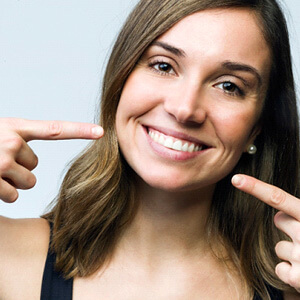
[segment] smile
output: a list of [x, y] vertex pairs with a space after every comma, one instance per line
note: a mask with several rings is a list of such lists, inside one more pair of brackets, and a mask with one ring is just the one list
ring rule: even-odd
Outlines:
[[167, 136], [155, 130], [149, 128], [148, 133], [148, 134], [152, 140], [161, 145], [167, 148], [183, 152], [190, 152], [188, 153], [196, 152], [200, 151], [204, 149], [204, 145], [194, 144], [196, 143], [189, 142], [169, 136]]

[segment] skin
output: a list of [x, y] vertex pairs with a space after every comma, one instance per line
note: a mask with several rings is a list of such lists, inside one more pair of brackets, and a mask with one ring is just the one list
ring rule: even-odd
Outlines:
[[[232, 182], [235, 187], [245, 192], [250, 194], [278, 210], [278, 212], [274, 218], [274, 222], [275, 226], [290, 237], [292, 241], [280, 241], [275, 248], [277, 256], [283, 261], [276, 266], [276, 273], [281, 280], [293, 287], [300, 293], [300, 286], [299, 282], [300, 276], [299, 254], [300, 244], [299, 236], [300, 230], [300, 206], [299, 199], [274, 186], [265, 183], [252, 177], [240, 174], [232, 177]], [[299, 296], [292, 296], [296, 299], [300, 298]]]
[[0, 172], [1, 176], [0, 181], [1, 199], [6, 202], [14, 202], [18, 197], [17, 189], [30, 189], [36, 184], [36, 179], [31, 171], [38, 165], [38, 159], [27, 143], [32, 140], [53, 140], [76, 139], [95, 139], [100, 138], [103, 134], [103, 130], [100, 126], [93, 124], [62, 121], [34, 121], [21, 119], [7, 118], [1, 120], [0, 127], [1, 133], [0, 141], [2, 145], [6, 145], [0, 149], [1, 163]]
[[[256, 125], [264, 101], [270, 69], [270, 54], [269, 49], [252, 15], [241, 10], [237, 15], [243, 20], [239, 26], [233, 18], [236, 12], [226, 15], [219, 11], [210, 14], [200, 13], [187, 17], [158, 39], [158, 43], [180, 49], [185, 54], [177, 55], [155, 44], [148, 49], [138, 65], [129, 77], [124, 87], [117, 112], [116, 127], [120, 146], [127, 161], [140, 177], [150, 185], [168, 191], [193, 190], [213, 185], [230, 172], [242, 154], [253, 141], [259, 129]], [[155, 129], [169, 136], [176, 137], [176, 134], [185, 134], [190, 138], [196, 139], [211, 147], [189, 159], [181, 160], [180, 153], [163, 147], [158, 148], [156, 143], [148, 143], [144, 128]], [[234, 71], [223, 66], [229, 62], [241, 65], [247, 65], [257, 70], [262, 82], [250, 71]], [[161, 64], [167, 64], [168, 71], [159, 70]], [[231, 84], [229, 91], [224, 88], [225, 83]], [[247, 35], [241, 33], [247, 27]]]
[[[194, 14], [182, 20], [157, 40], [183, 50], [185, 55], [179, 56], [157, 45], [149, 48], [126, 82], [118, 108], [116, 126], [121, 149], [128, 162], [139, 176], [138, 191], [139, 208], [135, 218], [120, 240], [111, 261], [105, 268], [86, 278], [75, 278], [73, 294], [76, 299], [113, 299], [241, 299], [244, 291], [241, 280], [234, 272], [229, 276], [227, 271], [210, 252], [205, 236], [205, 224], [215, 183], [227, 174], [259, 132], [257, 122], [262, 106], [269, 74], [270, 54], [254, 15], [246, 10], [212, 10]], [[49, 241], [49, 226], [45, 220], [12, 220], [0, 217], [0, 298], [5, 300], [16, 299], [39, 299], [43, 268]], [[17, 188], [31, 188], [36, 181], [31, 171], [37, 164], [37, 158], [26, 142], [35, 139], [101, 138], [103, 131], [98, 125], [52, 121], [34, 121], [11, 119], [2, 119], [0, 125], [0, 156], [5, 163], [0, 163], [0, 198], [7, 202], [14, 202], [17, 197]], [[281, 241], [276, 247], [276, 254], [285, 261], [277, 266], [276, 271], [281, 279], [300, 291], [299, 251], [300, 213], [299, 200], [275, 187], [248, 176], [240, 175], [232, 180], [233, 185], [279, 210], [274, 221], [276, 226], [291, 237], [292, 242]], [[144, 125], [175, 136], [183, 134], [209, 144], [210, 148], [190, 156], [152, 144], [144, 130]], [[253, 72], [224, 69], [224, 61], [238, 62], [256, 68], [262, 83]], [[228, 92], [224, 85], [228, 81], [243, 87], [245, 96], [241, 97]], [[148, 64], [153, 57], [166, 60], [173, 68], [157, 68], [157, 63]], [[285, 294], [285, 299], [300, 299], [299, 296]], [[13, 288], [18, 277], [18, 289]]]

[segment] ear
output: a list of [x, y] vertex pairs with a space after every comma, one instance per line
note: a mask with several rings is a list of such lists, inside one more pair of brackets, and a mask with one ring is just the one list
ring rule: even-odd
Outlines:
[[261, 131], [261, 127], [259, 123], [255, 125], [252, 130], [250, 135], [249, 136], [248, 140], [245, 146], [244, 152], [247, 152], [247, 149], [249, 145], [254, 144], [254, 142], [256, 138], [260, 133]]

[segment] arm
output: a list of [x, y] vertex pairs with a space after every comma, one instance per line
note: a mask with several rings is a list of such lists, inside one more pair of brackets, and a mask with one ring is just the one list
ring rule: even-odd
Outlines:
[[39, 298], [45, 261], [47, 254], [49, 242], [49, 226], [47, 221], [43, 219], [12, 219], [0, 217], [0, 299], [4, 300], [9, 299], [39, 299]]
[[[59, 121], [32, 121], [21, 119], [5, 118], [7, 119], [0, 119], [0, 199], [6, 202], [14, 202], [18, 197], [17, 189], [28, 189], [34, 186], [36, 180], [31, 171], [37, 166], [38, 161], [37, 157], [27, 143], [31, 140], [87, 139], [99, 139], [103, 134], [103, 129], [99, 126], [94, 124], [78, 123]], [[39, 299], [45, 260], [47, 255], [49, 243], [49, 225], [47, 221], [43, 219], [11, 219], [0, 216], [0, 299], [22, 299], [26, 300]]]

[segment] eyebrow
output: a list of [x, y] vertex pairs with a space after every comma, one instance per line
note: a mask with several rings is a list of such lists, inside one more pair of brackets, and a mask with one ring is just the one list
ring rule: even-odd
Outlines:
[[158, 46], [166, 50], [179, 57], [185, 57], [186, 55], [186, 54], [182, 49], [178, 48], [175, 47], [168, 44], [164, 42], [156, 41], [155, 41], [150, 45], [153, 46]]
[[[234, 71], [240, 71], [252, 73], [257, 79], [260, 87], [262, 84], [262, 78], [258, 70], [255, 68], [249, 65], [240, 63], [238, 62], [226, 61], [222, 63], [222, 67], [229, 70]], [[166, 50], [177, 56], [181, 57], [185, 57], [186, 53], [181, 49], [173, 46], [167, 43], [159, 41], [155, 41], [150, 45], [153, 46], [158, 46]]]
[[251, 66], [244, 64], [243, 64], [236, 62], [226, 61], [222, 63], [222, 67], [229, 70], [234, 71], [242, 71], [252, 73], [257, 79], [260, 87], [262, 84], [262, 78], [258, 71], [258, 70]]

